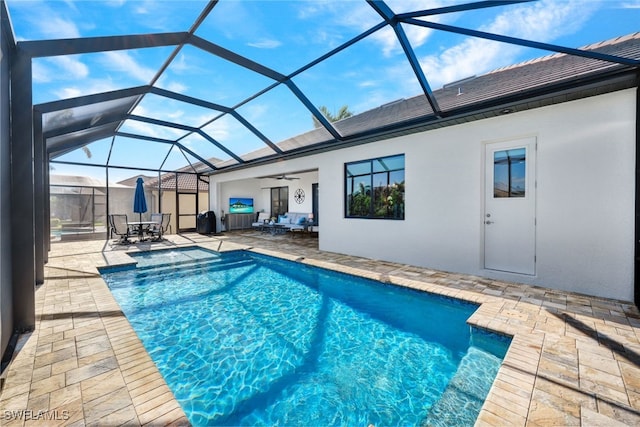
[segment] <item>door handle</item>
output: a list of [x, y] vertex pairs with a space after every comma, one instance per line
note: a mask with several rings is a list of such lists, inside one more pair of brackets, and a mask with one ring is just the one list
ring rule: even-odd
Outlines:
[[486, 223], [485, 224], [489, 225], [490, 224], [494, 223], [495, 222], [488, 220], [484, 222]]

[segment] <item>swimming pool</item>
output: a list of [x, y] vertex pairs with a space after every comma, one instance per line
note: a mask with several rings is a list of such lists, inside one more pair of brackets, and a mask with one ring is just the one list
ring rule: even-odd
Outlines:
[[138, 266], [101, 269], [104, 279], [193, 425], [473, 425], [511, 340], [467, 326], [466, 320], [478, 306], [454, 300], [243, 251], [220, 254], [199, 248], [132, 254]]

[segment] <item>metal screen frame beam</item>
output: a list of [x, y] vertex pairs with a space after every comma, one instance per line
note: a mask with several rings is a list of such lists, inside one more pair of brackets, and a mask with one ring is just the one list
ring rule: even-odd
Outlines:
[[31, 58], [36, 58], [80, 54], [96, 53], [121, 50], [129, 50], [158, 47], [173, 46], [184, 43], [191, 35], [187, 32], [174, 32], [170, 33], [160, 33], [136, 35], [91, 37], [68, 39], [42, 40], [36, 41], [24, 41], [16, 43], [22, 51]]
[[[267, 137], [251, 124], [233, 108], [210, 102], [201, 99], [155, 87], [151, 87], [149, 92], [154, 94], [194, 105], [232, 115], [232, 116], [267, 145], [279, 154], [284, 153], [281, 149]], [[201, 129], [219, 118], [217, 117], [203, 124], [200, 128]], [[183, 138], [179, 138], [178, 141]]]
[[392, 10], [388, 7], [384, 1], [367, 0], [367, 2], [387, 23], [394, 30], [397, 39], [401, 46], [419, 84], [433, 112], [436, 117], [443, 117], [443, 113], [437, 101], [413, 49], [404, 31]]
[[11, 240], [11, 258], [13, 282], [12, 297], [14, 329], [21, 332], [32, 331], [35, 327], [36, 248], [34, 160], [32, 93], [32, 70], [31, 57], [19, 48], [13, 51], [11, 63], [11, 149], [12, 155], [11, 164], [12, 168], [11, 199], [11, 226], [14, 231]]
[[488, 0], [451, 6], [447, 6], [425, 10], [397, 14], [397, 18], [400, 20], [407, 18], [411, 18], [429, 16], [474, 10], [514, 4], [533, 2], [539, 0]]
[[403, 19], [402, 22], [418, 26], [465, 35], [478, 38], [501, 42], [509, 44], [516, 45], [565, 54], [609, 62], [636, 67], [640, 66], [640, 60], [622, 57], [600, 53], [593, 50], [589, 51], [566, 47], [547, 43], [537, 42], [519, 38], [501, 35], [449, 25], [409, 18], [410, 19]]
[[244, 160], [213, 138], [199, 128], [175, 123], [157, 119], [134, 115], [129, 115], [128, 119], [156, 125], [178, 129], [199, 134], [220, 149], [236, 160], [240, 163], [244, 163]]
[[117, 132], [115, 136], [128, 137], [126, 138], [136, 139], [168, 144], [176, 146], [182, 149], [191, 155], [199, 160], [204, 164], [211, 168], [214, 171], [219, 169], [216, 167], [207, 160], [203, 158], [199, 155], [186, 147], [182, 144], [176, 141], [170, 140], [154, 137], [134, 134], [123, 132]]
[[34, 109], [42, 113], [50, 113], [62, 110], [94, 104], [143, 95], [149, 92], [150, 88], [149, 86], [138, 86], [129, 88], [106, 92], [59, 100], [34, 105]]

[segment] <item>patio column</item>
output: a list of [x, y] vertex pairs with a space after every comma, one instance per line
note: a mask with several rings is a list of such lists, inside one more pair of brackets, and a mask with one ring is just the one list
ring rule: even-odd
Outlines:
[[11, 143], [12, 159], [11, 163], [12, 187], [11, 205], [12, 247], [12, 266], [14, 329], [20, 331], [34, 330], [35, 324], [35, 249], [34, 202], [33, 128], [32, 99], [32, 66], [30, 56], [24, 53], [18, 44], [11, 66], [11, 102], [12, 132]]
[[35, 264], [36, 284], [40, 284], [44, 283], [44, 265], [45, 261], [48, 257], [48, 249], [44, 239], [45, 233], [45, 205], [48, 201], [45, 198], [47, 192], [44, 185], [44, 163], [45, 151], [42, 128], [42, 115], [38, 112], [34, 112], [33, 130], [34, 152], [34, 217], [35, 223], [34, 227], [35, 239]]

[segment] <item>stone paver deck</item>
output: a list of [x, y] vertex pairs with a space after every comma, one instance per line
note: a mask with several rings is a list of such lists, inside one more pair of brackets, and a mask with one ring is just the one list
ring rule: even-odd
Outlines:
[[633, 304], [546, 289], [319, 251], [316, 238], [264, 235], [249, 231], [213, 236], [190, 234], [169, 236], [168, 241], [122, 247], [99, 241], [59, 243], [53, 245], [45, 271], [45, 283], [36, 290], [36, 330], [20, 337], [12, 362], [4, 373], [5, 384], [0, 395], [0, 426], [52, 425], [187, 425], [186, 417], [95, 268], [131, 262], [127, 252], [198, 244], [219, 251], [243, 249], [265, 253], [301, 262], [478, 303], [480, 307], [469, 320], [470, 324], [513, 336], [513, 341], [477, 421], [479, 426], [599, 426], [640, 425], [640, 314]]

